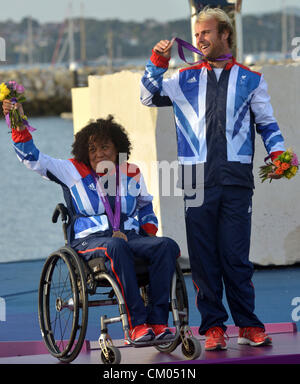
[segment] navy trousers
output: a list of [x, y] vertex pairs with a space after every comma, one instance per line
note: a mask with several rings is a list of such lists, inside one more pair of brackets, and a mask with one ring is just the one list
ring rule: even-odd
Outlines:
[[[167, 324], [169, 312], [169, 295], [172, 278], [175, 271], [176, 259], [180, 254], [179, 248], [176, 242], [169, 238], [165, 237], [144, 237], [137, 234], [131, 230], [127, 235], [129, 241], [114, 237], [103, 237], [96, 234], [91, 235], [79, 242], [74, 247], [78, 254], [86, 260], [98, 257], [103, 257], [106, 259], [105, 263], [109, 273], [114, 277], [118, 284], [124, 298], [128, 315], [129, 325], [131, 329], [137, 325], [146, 323], [153, 324]], [[149, 265], [149, 306], [146, 308], [140, 294], [135, 271], [134, 262], [134, 257], [146, 259]]]
[[251, 326], [264, 327], [254, 313], [254, 303], [255, 299], [254, 288], [251, 280], [253, 273], [253, 266], [249, 259], [251, 225], [252, 197], [253, 193], [252, 189], [236, 186], [217, 186], [204, 189], [204, 203], [198, 207], [190, 207], [186, 209], [186, 229], [189, 255], [193, 281], [197, 294], [196, 302], [201, 315], [201, 324], [198, 332], [203, 335], [211, 327], [218, 326], [226, 330], [224, 323], [228, 320], [228, 315], [222, 301], [224, 284], [227, 299], [231, 314], [236, 326], [243, 327]]

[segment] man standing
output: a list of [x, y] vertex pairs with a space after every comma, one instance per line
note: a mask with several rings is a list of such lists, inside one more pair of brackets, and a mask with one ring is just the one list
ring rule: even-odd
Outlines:
[[252, 171], [253, 165], [255, 129], [261, 135], [268, 154], [274, 159], [285, 150], [283, 138], [274, 116], [263, 75], [256, 73], [236, 62], [230, 53], [233, 42], [233, 28], [230, 20], [226, 13], [220, 9], [205, 8], [198, 16], [195, 26], [195, 34], [198, 48], [204, 54], [204, 63], [183, 69], [169, 79], [162, 79], [167, 69], [174, 41], [162, 40], [155, 45], [141, 83], [141, 101], [146, 106], [173, 106], [175, 117], [179, 163], [184, 164], [204, 164], [204, 203], [200, 206], [186, 207], [186, 229], [188, 248], [193, 281], [197, 291], [197, 306], [201, 314], [202, 321], [198, 332], [206, 337], [205, 350], [226, 349], [225, 332], [228, 315], [222, 301], [224, 283], [228, 304], [235, 324], [240, 328], [238, 343], [256, 346], [271, 344], [272, 340], [265, 332], [264, 326], [254, 313], [254, 288], [252, 283], [253, 267], [249, 258], [252, 205], [252, 199], [254, 184]]

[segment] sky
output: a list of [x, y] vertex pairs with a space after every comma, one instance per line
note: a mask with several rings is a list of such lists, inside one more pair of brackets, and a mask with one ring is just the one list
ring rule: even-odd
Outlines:
[[[124, 21], [132, 20], [140, 22], [146, 19], [154, 19], [158, 21], [164, 21], [181, 19], [189, 16], [189, 4], [188, 0], [93, 0], [16, 0], [4, 2], [0, 0], [1, 8], [0, 17], [0, 21], [11, 19], [15, 21], [19, 21], [23, 18], [31, 15], [35, 19], [41, 22], [55, 22], [60, 21], [67, 17], [69, 12], [69, 6], [72, 2], [72, 15], [77, 18], [80, 14], [81, 4], [83, 4], [85, 18], [86, 17], [101, 19], [117, 18]], [[243, 14], [258, 14], [280, 10], [284, 2], [288, 6], [296, 6], [300, 7], [300, 0], [243, 0], [242, 10]]]

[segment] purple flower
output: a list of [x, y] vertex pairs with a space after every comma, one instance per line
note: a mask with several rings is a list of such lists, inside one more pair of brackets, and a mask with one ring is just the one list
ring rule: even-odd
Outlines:
[[296, 154], [294, 153], [293, 152], [293, 156], [291, 160], [291, 165], [294, 166], [298, 166], [299, 164], [299, 162]]
[[25, 89], [23, 85], [19, 84], [16, 85], [16, 90], [18, 94], [20, 94], [24, 93]]

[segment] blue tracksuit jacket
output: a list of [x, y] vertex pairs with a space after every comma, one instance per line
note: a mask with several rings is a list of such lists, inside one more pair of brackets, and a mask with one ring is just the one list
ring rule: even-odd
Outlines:
[[277, 123], [274, 118], [266, 83], [262, 74], [254, 72], [238, 63], [234, 60], [224, 68], [218, 82], [214, 72], [209, 64], [205, 63], [182, 69], [172, 77], [164, 79], [163, 77], [168, 68], [168, 60], [153, 51], [152, 58], [148, 61], [141, 85], [141, 102], [147, 106], [165, 106], [172, 105], [174, 110], [177, 139], [178, 159], [181, 164], [195, 164], [204, 163], [205, 169], [205, 186], [224, 185], [238, 185], [252, 188], [254, 186], [252, 173], [254, 149], [255, 129], [261, 135], [268, 154], [284, 150], [284, 141]]
[[[92, 234], [98, 233], [102, 233], [111, 229], [111, 226], [107, 217], [104, 206], [97, 190], [91, 169], [84, 164], [79, 162], [74, 159], [63, 160], [53, 158], [39, 151], [34, 142], [30, 133], [26, 129], [20, 132], [13, 130], [12, 137], [16, 153], [20, 161], [28, 168], [36, 172], [45, 178], [58, 183], [62, 186], [66, 202], [73, 219], [72, 232], [70, 236], [70, 240], [82, 239]], [[141, 226], [147, 233], [156, 233], [158, 225], [157, 218], [153, 211], [152, 202], [153, 198], [148, 192], [143, 176], [138, 167], [133, 164], [123, 163], [120, 168], [121, 182], [120, 186], [121, 190], [121, 230], [126, 231], [134, 230], [139, 233]], [[114, 199], [114, 197], [109, 197], [109, 199]]]

